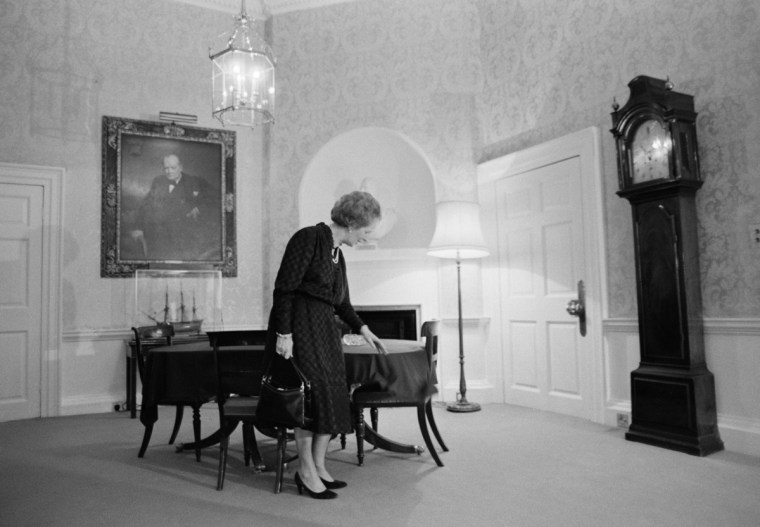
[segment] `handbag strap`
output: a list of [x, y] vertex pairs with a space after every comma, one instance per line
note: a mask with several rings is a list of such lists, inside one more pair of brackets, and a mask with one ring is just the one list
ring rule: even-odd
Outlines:
[[300, 369], [292, 358], [287, 361], [292, 365], [298, 376], [303, 383], [308, 386], [310, 385], [310, 381], [308, 380]]
[[[310, 381], [306, 377], [293, 359], [283, 359], [292, 365], [299, 379], [305, 386], [310, 387]], [[273, 361], [269, 361], [267, 368], [263, 375], [264, 378], [271, 377], [270, 371], [271, 365]]]

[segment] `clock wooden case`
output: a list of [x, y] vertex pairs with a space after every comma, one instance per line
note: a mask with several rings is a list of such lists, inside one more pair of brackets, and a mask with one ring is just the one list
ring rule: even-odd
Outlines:
[[693, 97], [686, 94], [673, 92], [671, 82], [639, 75], [629, 83], [630, 98], [623, 108], [613, 107], [611, 132], [616, 141], [620, 196], [631, 202], [634, 233], [640, 348], [641, 359], [639, 367], [631, 373], [632, 418], [626, 439], [702, 456], [723, 449], [717, 426], [714, 379], [705, 361], [695, 196], [702, 183], [700, 178]]

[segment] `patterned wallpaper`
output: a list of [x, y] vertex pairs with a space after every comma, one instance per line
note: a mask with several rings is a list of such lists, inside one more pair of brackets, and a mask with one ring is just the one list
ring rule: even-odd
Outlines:
[[466, 1], [414, 0], [355, 2], [275, 16], [273, 24], [273, 45], [278, 61], [278, 120], [272, 131], [272, 172], [266, 188], [266, 210], [270, 276], [264, 278], [265, 286], [273, 281], [282, 249], [298, 220], [296, 197], [293, 192], [313, 155], [332, 138], [348, 130], [368, 126], [386, 127], [405, 135], [423, 151], [436, 175], [436, 199], [477, 199], [473, 145], [478, 143], [476, 121], [476, 96], [483, 84], [480, 56], [480, 22], [476, 4]]
[[[612, 97], [622, 104], [628, 99], [627, 83], [639, 73], [661, 78], [670, 77], [678, 90], [695, 96], [702, 174], [705, 183], [697, 198], [704, 310], [706, 317], [757, 317], [760, 313], [760, 246], [750, 246], [749, 225], [760, 221], [760, 180], [756, 171], [760, 163], [760, 70], [760, 4], [754, 0], [624, 1], [591, 0], [567, 2], [559, 9], [556, 2], [506, 2], [482, 0], [481, 9], [486, 86], [477, 106], [485, 135], [478, 154], [482, 160], [591, 125], [609, 130]], [[632, 234], [629, 204], [613, 194], [617, 187], [614, 143], [610, 133], [603, 134], [610, 314], [614, 316], [635, 316], [635, 271], [632, 265]]]
[[[627, 82], [639, 73], [672, 80], [678, 90], [695, 95], [704, 185], [697, 198], [705, 315], [709, 317], [760, 317], [760, 246], [750, 245], [749, 225], [760, 223], [760, 89], [760, 4], [752, 0], [373, 0], [345, 3], [274, 15], [270, 28], [279, 65], [277, 124], [269, 130], [238, 130], [238, 158], [238, 232], [241, 274], [224, 296], [238, 323], [260, 323], [266, 310], [254, 299], [268, 299], [283, 246], [298, 224], [297, 186], [312, 156], [332, 138], [351, 129], [368, 126], [386, 127], [404, 134], [423, 151], [435, 174], [437, 199], [477, 199], [476, 163], [592, 126], [602, 129], [609, 305], [611, 317], [635, 317], [634, 276], [629, 204], [616, 196], [616, 178], [610, 116], [613, 96], [622, 104], [628, 99]], [[103, 114], [155, 120], [160, 110], [197, 114], [200, 126], [219, 126], [210, 119], [207, 41], [232, 26], [230, 15], [169, 0], [0, 0], [0, 161], [65, 167], [64, 330], [124, 327], [130, 307], [128, 281], [98, 278], [100, 246], [100, 119]]]
[[[107, 115], [157, 121], [160, 110], [198, 115], [198, 126], [220, 128], [210, 115], [210, 66], [207, 44], [213, 37], [232, 28], [233, 16], [167, 0], [0, 0], [0, 160], [5, 162], [65, 167], [64, 193], [63, 316], [63, 332], [130, 328], [134, 286], [130, 279], [100, 279], [101, 157], [101, 117]], [[257, 207], [245, 207], [238, 210], [239, 278], [226, 280], [224, 316], [227, 324], [261, 324], [260, 304], [249, 300], [260, 296], [260, 221]], [[240, 196], [260, 195], [260, 136], [245, 129], [237, 130], [237, 188]]]
[[695, 96], [703, 178], [705, 183], [697, 198], [705, 317], [756, 317], [760, 315], [760, 246], [750, 245], [749, 225], [760, 222], [760, 179], [756, 171], [760, 163], [760, 6], [756, 0], [638, 0], [414, 0], [372, 0], [275, 16], [273, 25], [274, 45], [280, 63], [278, 121], [273, 131], [272, 168], [266, 191], [269, 245], [277, 255], [295, 225], [297, 205], [292, 191], [313, 154], [334, 135], [355, 127], [377, 125], [397, 129], [417, 142], [431, 161], [435, 171], [438, 199], [476, 196], [475, 164], [594, 125], [602, 129], [609, 309], [611, 317], [636, 317], [635, 277], [630, 205], [618, 197], [614, 145], [609, 130], [613, 96], [622, 105], [628, 98], [628, 81], [640, 74], [672, 79], [677, 89]]

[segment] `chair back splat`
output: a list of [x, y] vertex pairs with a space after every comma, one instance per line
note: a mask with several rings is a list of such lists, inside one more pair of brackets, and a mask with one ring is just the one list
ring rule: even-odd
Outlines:
[[[258, 396], [265, 364], [264, 346], [266, 341], [266, 332], [262, 330], [245, 331], [237, 330], [235, 331], [216, 331], [208, 332], [209, 340], [215, 354], [215, 364], [217, 376], [217, 401], [223, 402], [230, 394], [250, 396]], [[251, 349], [244, 353], [237, 352], [233, 349], [243, 347]], [[220, 348], [231, 348], [228, 353]]]
[[431, 370], [434, 372], [437, 365], [438, 355], [438, 338], [440, 325], [440, 321], [436, 320], [432, 320], [424, 322], [421, 328], [421, 335], [425, 340], [425, 346], [429, 364], [431, 365]]
[[245, 330], [241, 331], [208, 331], [209, 341], [213, 349], [215, 366], [217, 377], [217, 400], [221, 434], [217, 490], [222, 490], [225, 478], [229, 441], [229, 437], [238, 424], [242, 424], [245, 466], [249, 466], [252, 458], [256, 472], [261, 472], [266, 468], [259, 452], [255, 432], [255, 427], [269, 437], [276, 437], [278, 441], [277, 450], [278, 457], [274, 492], [280, 493], [285, 462], [281, 458], [280, 452], [284, 452], [288, 437], [284, 430], [273, 430], [258, 420], [256, 414], [262, 379], [267, 360], [265, 353], [266, 330]]

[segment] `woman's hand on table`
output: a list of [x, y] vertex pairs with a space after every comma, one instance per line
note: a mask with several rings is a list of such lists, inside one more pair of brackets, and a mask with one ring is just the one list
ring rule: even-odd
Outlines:
[[369, 345], [379, 354], [387, 356], [388, 352], [383, 343], [368, 327], [369, 326], [365, 325], [361, 327], [360, 332]]

